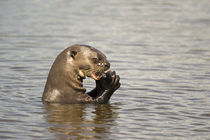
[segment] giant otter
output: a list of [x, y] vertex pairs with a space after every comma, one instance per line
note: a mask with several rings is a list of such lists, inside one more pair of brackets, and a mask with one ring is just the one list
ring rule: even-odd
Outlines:
[[[65, 104], [70, 103], [68, 104], [75, 103], [97, 103], [102, 104], [107, 103], [112, 95], [120, 86], [120, 76], [116, 75], [115, 71], [111, 71], [105, 72], [110, 68], [110, 64], [107, 60], [104, 54], [98, 50], [90, 46], [86, 45], [74, 45], [67, 48], [57, 56], [50, 70], [45, 87], [42, 98], [43, 103], [58, 103]], [[86, 76], [91, 77], [96, 81], [96, 87], [91, 91], [87, 93], [85, 88], [83, 86], [83, 80]]]

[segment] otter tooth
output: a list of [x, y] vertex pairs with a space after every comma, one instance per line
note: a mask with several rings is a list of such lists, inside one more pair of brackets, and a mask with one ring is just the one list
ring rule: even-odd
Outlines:
[[79, 76], [81, 77], [85, 77], [85, 75], [80, 69], [79, 71]]

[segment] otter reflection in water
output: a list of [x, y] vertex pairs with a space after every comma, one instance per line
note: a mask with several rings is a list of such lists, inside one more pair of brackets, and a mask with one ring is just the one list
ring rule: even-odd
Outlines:
[[84, 139], [105, 138], [109, 138], [110, 131], [111, 127], [115, 124], [115, 120], [118, 116], [115, 111], [118, 109], [116, 107], [109, 104], [96, 105], [76, 104], [69, 105], [49, 104], [51, 105], [46, 105], [46, 110], [48, 111], [50, 115], [46, 116], [47, 123], [48, 121], [50, 125], [49, 127], [49, 131], [54, 133], [56, 137], [56, 139], [69, 139], [67, 138], [74, 139], [72, 138], [80, 139]]

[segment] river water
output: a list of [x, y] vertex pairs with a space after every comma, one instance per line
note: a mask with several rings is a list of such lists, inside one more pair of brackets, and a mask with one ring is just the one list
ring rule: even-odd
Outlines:
[[[201, 140], [210, 138], [210, 2], [206, 0], [178, 0], [174, 1], [160, 0], [85, 0], [18, 0], [1, 0], [0, 5], [0, 119], [0, 139], [117, 139], [153, 139], [161, 140], [168, 139], [192, 139]], [[87, 44], [95, 47], [105, 53], [111, 64], [111, 69], [116, 71], [121, 76], [121, 88], [114, 93], [108, 105], [82, 105], [78, 104], [72, 105], [42, 105], [41, 98], [48, 72], [56, 56], [64, 49], [72, 44]], [[95, 86], [93, 79], [86, 79], [85, 85], [89, 91]]]

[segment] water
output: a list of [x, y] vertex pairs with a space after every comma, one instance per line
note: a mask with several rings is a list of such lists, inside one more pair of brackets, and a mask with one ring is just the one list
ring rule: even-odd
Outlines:
[[[137, 0], [130, 1], [124, 0], [106, 0], [102, 1], [92, 0], [81, 1], [75, 0], [70, 1], [60, 0], [46, 0], [42, 1], [36, 0], [26, 0], [18, 1], [9, 0], [0, 2], [0, 121], [0, 139], [127, 139], [209, 139], [210, 135], [210, 39], [210, 4], [208, 0], [175, 1]], [[42, 104], [41, 97], [49, 70], [57, 54], [68, 46], [76, 43], [94, 46], [106, 54], [111, 64], [111, 69], [116, 71], [121, 77], [121, 87], [112, 97], [109, 105], [55, 105], [47, 106]], [[94, 80], [88, 79], [84, 82], [88, 90], [94, 88]]]

